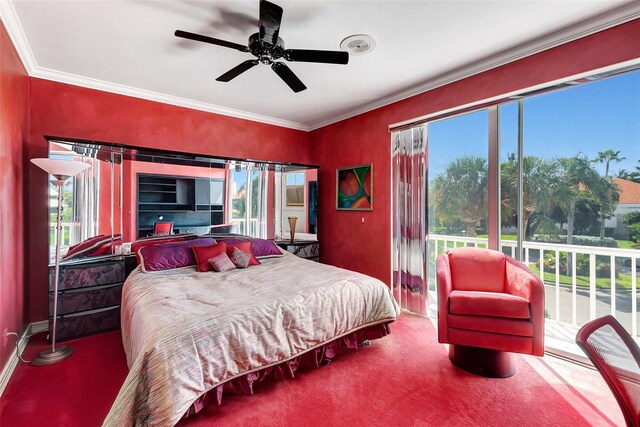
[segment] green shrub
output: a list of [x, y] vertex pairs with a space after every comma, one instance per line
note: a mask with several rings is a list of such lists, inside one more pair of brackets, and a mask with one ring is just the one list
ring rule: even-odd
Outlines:
[[[590, 258], [588, 254], [576, 254], [576, 274], [582, 276], [589, 276]], [[544, 266], [544, 272], [548, 273], [555, 274], [555, 269], [556, 257], [554, 252], [545, 254], [543, 262]], [[610, 263], [596, 262], [596, 278], [610, 278], [611, 270]], [[571, 276], [571, 266], [568, 261], [566, 253], [560, 253], [560, 274]], [[616, 278], [618, 274], [616, 270]]]
[[[617, 247], [617, 243], [615, 239], [608, 237], [601, 239], [597, 236], [591, 236], [573, 235], [573, 245], [591, 246], [598, 247]], [[568, 243], [566, 235], [546, 235], [536, 234], [530, 239], [535, 242], [540, 242], [564, 244]]]

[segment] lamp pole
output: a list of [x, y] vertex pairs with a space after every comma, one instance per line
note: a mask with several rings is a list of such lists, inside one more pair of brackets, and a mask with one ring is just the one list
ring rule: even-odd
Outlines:
[[63, 191], [63, 186], [66, 180], [90, 167], [88, 163], [64, 160], [42, 159], [33, 159], [30, 161], [56, 178], [50, 181], [58, 189], [57, 202], [56, 240], [55, 261], [53, 287], [53, 311], [52, 326], [50, 331], [52, 342], [51, 348], [45, 349], [32, 359], [31, 364], [37, 366], [48, 365], [56, 363], [69, 357], [73, 354], [73, 348], [66, 346], [56, 346], [57, 314], [59, 275], [60, 252]]

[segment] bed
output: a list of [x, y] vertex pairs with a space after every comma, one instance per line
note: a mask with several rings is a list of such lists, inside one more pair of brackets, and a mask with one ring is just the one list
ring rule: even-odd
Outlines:
[[288, 253], [281, 256], [261, 260], [262, 265], [220, 273], [200, 273], [193, 267], [146, 273], [138, 268], [131, 273], [123, 288], [121, 311], [123, 343], [129, 368], [129, 373], [105, 421], [104, 426], [152, 425], [157, 426], [173, 426], [187, 413], [194, 403], [213, 390], [254, 372], [262, 372], [269, 367], [279, 366], [337, 340], [380, 325], [385, 326], [399, 316], [399, 309], [388, 287], [378, 280], [361, 274], [301, 259]]

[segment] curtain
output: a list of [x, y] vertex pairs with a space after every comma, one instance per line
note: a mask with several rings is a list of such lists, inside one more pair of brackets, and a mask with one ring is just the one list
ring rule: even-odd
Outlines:
[[427, 251], [426, 240], [427, 208], [427, 188], [426, 184], [427, 174], [427, 157], [426, 153], [427, 135], [426, 126], [419, 126], [414, 128], [392, 132], [392, 237], [393, 241], [392, 260], [393, 276], [392, 280], [393, 294], [402, 308], [423, 315], [427, 315]]
[[[73, 186], [73, 211], [70, 244], [76, 244], [91, 237], [98, 235], [99, 227], [100, 178], [101, 160], [85, 156], [76, 156], [74, 160], [92, 164], [91, 167], [69, 181]], [[110, 209], [110, 205], [105, 208]]]

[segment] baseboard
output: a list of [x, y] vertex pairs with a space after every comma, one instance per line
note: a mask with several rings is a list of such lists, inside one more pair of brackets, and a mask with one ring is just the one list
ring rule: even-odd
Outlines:
[[12, 352], [0, 375], [0, 395], [1, 397], [19, 361], [18, 355], [21, 355], [28, 342], [29, 338], [34, 334], [48, 330], [48, 321], [44, 321], [34, 322], [29, 324], [20, 338], [17, 345]]

